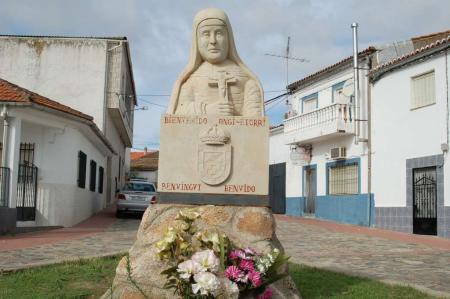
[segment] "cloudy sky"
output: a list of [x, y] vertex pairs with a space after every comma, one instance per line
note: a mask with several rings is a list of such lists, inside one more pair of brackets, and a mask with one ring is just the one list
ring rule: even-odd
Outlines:
[[[289, 66], [289, 82], [294, 81], [352, 54], [352, 38], [350, 24], [355, 21], [359, 23], [360, 49], [430, 33], [450, 29], [450, 0], [338, 0], [253, 0], [232, 0], [212, 1], [190, 0], [168, 0], [164, 1], [136, 0], [119, 1], [113, 0], [42, 0], [38, 1], [0, 0], [0, 30], [2, 34], [92, 36], [127, 36], [130, 43], [139, 107], [148, 106], [148, 111], [135, 111], [134, 147], [140, 149], [146, 147], [159, 148], [159, 117], [165, 110], [174, 81], [187, 62], [190, 47], [191, 23], [196, 12], [202, 8], [217, 7], [225, 10], [228, 14], [232, 25], [239, 54], [243, 60], [259, 77], [264, 87], [266, 100], [283, 93], [286, 85], [286, 68], [282, 59], [264, 55], [267, 53], [282, 54], [286, 49], [287, 36], [291, 36], [291, 55], [311, 61], [307, 63], [292, 61]], [[272, 124], [278, 124], [285, 109], [284, 100], [266, 108]]]

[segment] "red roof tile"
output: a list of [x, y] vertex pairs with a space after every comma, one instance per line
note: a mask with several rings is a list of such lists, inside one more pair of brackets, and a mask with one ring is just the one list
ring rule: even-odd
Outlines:
[[370, 76], [375, 80], [381, 75], [389, 68], [394, 67], [405, 61], [409, 59], [413, 59], [420, 54], [426, 54], [427, 52], [431, 52], [437, 48], [441, 46], [450, 46], [450, 35], [449, 37], [444, 38], [415, 50], [411, 52], [396, 58], [383, 64], [381, 64], [374, 68], [370, 72]]
[[27, 105], [36, 105], [48, 108], [57, 111], [69, 114], [78, 118], [89, 126], [93, 131], [101, 140], [111, 152], [115, 154], [116, 152], [111, 144], [93, 121], [93, 117], [74, 109], [33, 92], [14, 84], [0, 78], [0, 103], [21, 103]]
[[0, 78], [0, 102], [18, 102], [22, 103], [35, 104], [66, 113], [88, 120], [93, 122], [93, 117], [85, 114], [79, 111], [45, 97], [21, 87]]
[[154, 151], [152, 152], [148, 152], [146, 153], [142, 156], [136, 159], [131, 161], [130, 169], [132, 170], [145, 171], [154, 171], [158, 170], [159, 152], [160, 151]]
[[[293, 91], [302, 85], [303, 85], [314, 80], [320, 76], [321, 75], [333, 70], [334, 69], [347, 63], [352, 61], [353, 57], [354, 56], [350, 56], [334, 64], [330, 65], [325, 68], [318, 71], [317, 72], [307, 76], [302, 79], [292, 83], [287, 86], [289, 90]], [[376, 47], [369, 47], [364, 50], [358, 53], [358, 57], [363, 57], [367, 55], [371, 54], [376, 51]]]

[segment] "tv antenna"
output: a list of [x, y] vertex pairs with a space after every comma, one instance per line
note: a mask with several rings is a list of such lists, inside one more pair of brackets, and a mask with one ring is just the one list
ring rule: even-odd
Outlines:
[[285, 59], [286, 65], [286, 89], [289, 83], [289, 61], [292, 60], [298, 61], [301, 62], [309, 62], [310, 60], [303, 58], [299, 58], [290, 56], [290, 36], [288, 36], [287, 43], [286, 52], [285, 50], [285, 55], [280, 55], [268, 53], [264, 54], [267, 56], [271, 56]]

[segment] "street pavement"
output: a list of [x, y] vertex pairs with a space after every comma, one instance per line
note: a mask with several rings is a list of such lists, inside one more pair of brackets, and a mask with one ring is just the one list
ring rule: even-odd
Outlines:
[[[436, 295], [450, 296], [450, 240], [428, 236], [420, 236], [322, 221], [314, 219], [298, 218], [281, 215], [277, 215], [277, 234], [292, 262], [359, 276], [368, 277], [390, 283], [409, 285]], [[10, 237], [0, 237], [0, 271], [9, 271], [85, 258], [112, 255], [127, 252], [134, 242], [140, 222], [139, 217], [129, 217], [121, 220], [114, 217], [114, 208], [110, 207], [86, 221], [72, 228], [57, 229], [52, 231], [21, 234]]]

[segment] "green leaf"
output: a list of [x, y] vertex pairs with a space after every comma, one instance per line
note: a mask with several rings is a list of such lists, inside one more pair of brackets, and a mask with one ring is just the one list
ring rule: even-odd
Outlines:
[[220, 254], [220, 268], [223, 272], [225, 269], [225, 249], [223, 236], [220, 234], [219, 235]]
[[280, 253], [277, 257], [274, 262], [269, 268], [266, 273], [267, 276], [269, 276], [272, 274], [276, 273], [278, 269], [279, 268], [287, 262], [290, 258], [289, 256], [284, 256], [284, 255]]
[[174, 267], [171, 267], [159, 273], [162, 275], [170, 275], [174, 272], [176, 272], [177, 266], [172, 266]]

